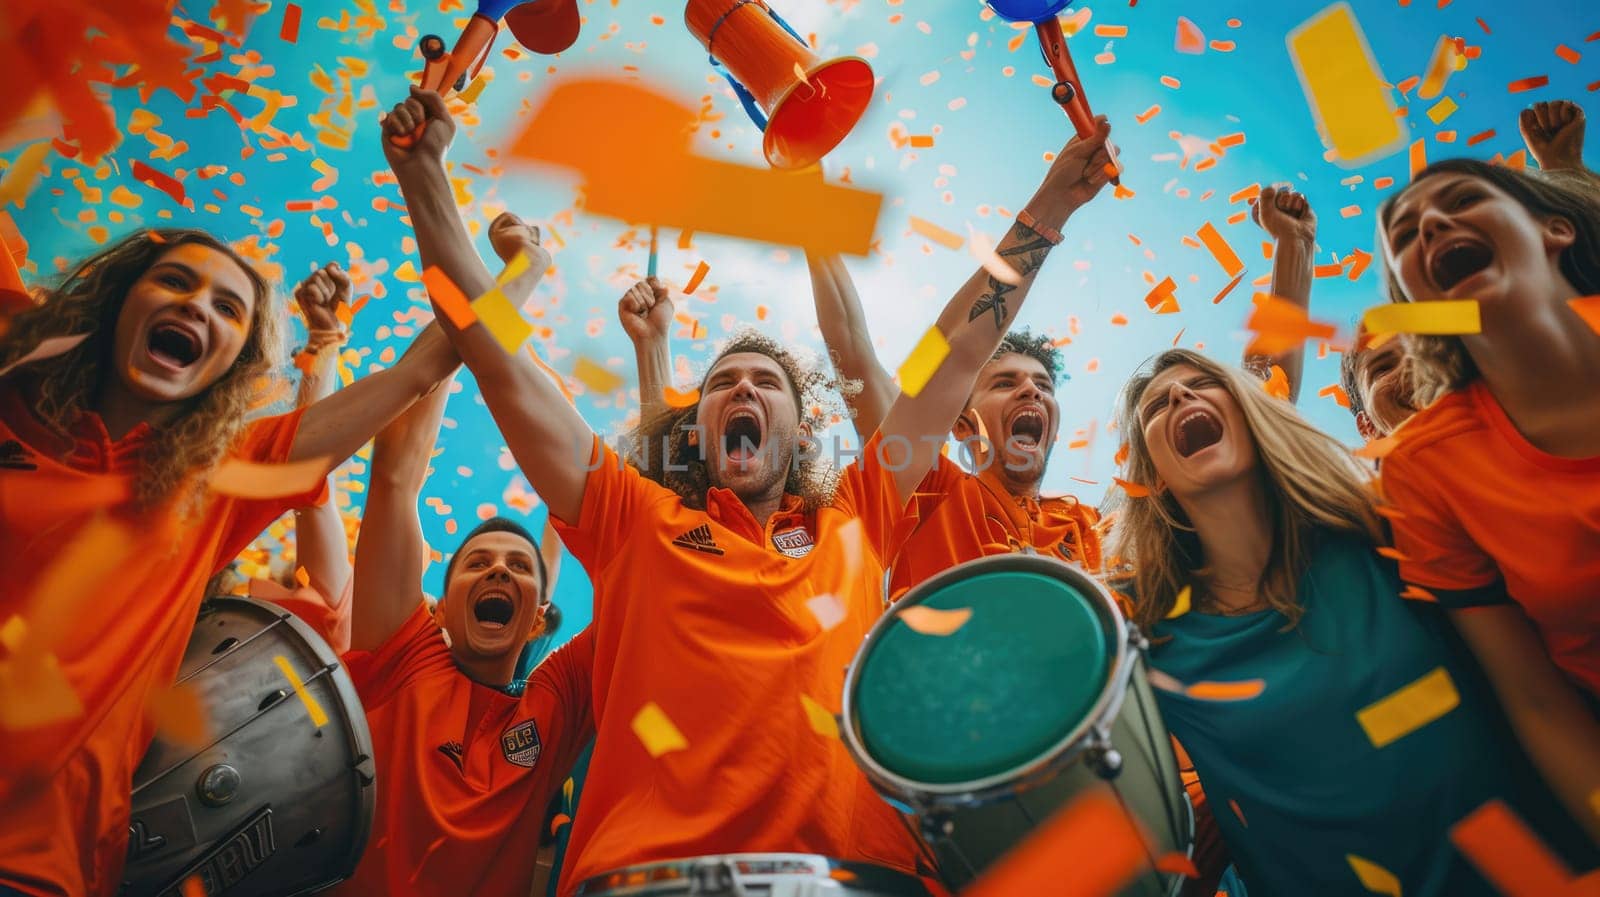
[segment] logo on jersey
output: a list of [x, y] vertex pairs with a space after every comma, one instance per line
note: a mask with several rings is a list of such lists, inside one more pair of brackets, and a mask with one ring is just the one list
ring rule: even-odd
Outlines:
[[439, 752], [451, 760], [460, 772], [464, 772], [464, 747], [460, 742], [450, 741], [442, 744], [438, 748]]
[[538, 761], [542, 748], [535, 721], [529, 720], [512, 726], [501, 735], [502, 751], [507, 761], [518, 766], [533, 768]]
[[714, 538], [708, 525], [701, 525], [673, 539], [672, 544], [676, 546], [719, 556], [725, 554], [724, 550], [716, 545]]
[[27, 470], [36, 470], [38, 466], [29, 460], [30, 456], [28, 451], [18, 440], [8, 440], [0, 444], [0, 469]]
[[814, 547], [814, 542], [812, 536], [804, 527], [773, 533], [773, 544], [784, 555], [791, 558], [801, 558], [810, 553]]

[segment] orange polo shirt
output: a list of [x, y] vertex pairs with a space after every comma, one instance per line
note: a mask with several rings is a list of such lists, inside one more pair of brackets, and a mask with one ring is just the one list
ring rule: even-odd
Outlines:
[[377, 791], [376, 816], [367, 848], [353, 877], [328, 892], [341, 895], [474, 895], [478, 897], [526, 897], [532, 885], [539, 835], [547, 805], [594, 732], [590, 693], [595, 641], [587, 628], [536, 667], [519, 697], [473, 681], [456, 666], [440, 628], [421, 603], [404, 625], [375, 652], [353, 651], [344, 658], [365, 708], [375, 754]]
[[[891, 807], [874, 792], [841, 742], [812, 728], [802, 695], [834, 714], [840, 709], [844, 671], [883, 606], [880, 580], [905, 518], [893, 481], [870, 441], [860, 460], [845, 469], [831, 503], [809, 514], [792, 495], [763, 527], [733, 492], [711, 488], [704, 511], [687, 508], [675, 493], [641, 477], [598, 441], [576, 525], [558, 522], [558, 532], [594, 582], [596, 744], [558, 892], [570, 896], [584, 879], [638, 863], [725, 852], [809, 852], [916, 871], [916, 844]], [[682, 737], [686, 745], [652, 758], [634, 722], [652, 704]], [[822, 602], [830, 629], [807, 602], [824, 595], [834, 596]]]
[[[70, 441], [60, 439], [35, 418], [23, 390], [13, 383], [0, 386], [0, 566], [6, 585], [0, 592], [0, 623], [50, 613], [50, 600], [36, 604], [35, 587], [96, 512], [105, 511], [125, 527], [133, 543], [120, 567], [94, 584], [87, 608], [74, 611], [66, 636], [52, 648], [66, 683], [84, 706], [81, 716], [4, 732], [0, 745], [0, 884], [41, 895], [110, 895], [118, 889], [127, 846], [132, 774], [154, 734], [146, 709], [151, 696], [174, 681], [209, 579], [287, 508], [322, 502], [323, 484], [310, 494], [263, 500], [247, 500], [208, 493], [191, 512], [179, 507], [140, 511], [130, 503], [138, 459], [153, 431], [143, 424], [118, 441], [111, 440], [97, 415], [84, 414]], [[231, 454], [260, 464], [285, 462], [301, 419], [300, 412], [253, 422]], [[0, 703], [23, 702], [27, 695], [0, 694]]]
[[1095, 509], [1070, 496], [1037, 499], [1013, 497], [995, 478], [963, 471], [947, 457], [940, 457], [926, 478], [919, 485], [914, 503], [918, 511], [917, 526], [893, 561], [890, 595], [896, 597], [911, 587], [955, 565], [989, 555], [1012, 553], [1029, 546], [1045, 555], [1097, 571], [1101, 564], [1101, 537], [1095, 526], [1100, 517]]
[[1555, 664], [1591, 695], [1600, 696], [1600, 484], [1600, 458], [1564, 459], [1540, 451], [1521, 435], [1480, 379], [1443, 397], [1413, 417], [1395, 433], [1399, 445], [1383, 460], [1381, 471], [1384, 496], [1399, 513], [1390, 517], [1403, 579], [1432, 593], [1445, 607], [1458, 608], [1515, 601], [1536, 626]]
[[319, 591], [309, 586], [289, 589], [270, 579], [252, 578], [247, 585], [250, 597], [276, 604], [292, 612], [321, 636], [338, 655], [350, 650], [353, 577], [348, 577], [338, 607], [331, 606]]

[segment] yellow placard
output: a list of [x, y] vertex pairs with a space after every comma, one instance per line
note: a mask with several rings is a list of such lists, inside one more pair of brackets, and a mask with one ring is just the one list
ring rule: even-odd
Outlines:
[[1334, 150], [1334, 162], [1344, 168], [1360, 167], [1398, 150], [1405, 142], [1403, 123], [1397, 118], [1388, 81], [1383, 77], [1363, 32], [1348, 3], [1340, 2], [1330, 5], [1291, 31], [1287, 37], [1287, 47], [1314, 117], [1326, 143]]
[[936, 326], [930, 327], [898, 370], [902, 391], [908, 396], [914, 397], [919, 394], [949, 354], [950, 346]]
[[1455, 335], [1480, 333], [1482, 328], [1477, 300], [1441, 300], [1406, 303], [1387, 303], [1370, 308], [1363, 316], [1363, 326], [1371, 334], [1404, 333], [1434, 335]]

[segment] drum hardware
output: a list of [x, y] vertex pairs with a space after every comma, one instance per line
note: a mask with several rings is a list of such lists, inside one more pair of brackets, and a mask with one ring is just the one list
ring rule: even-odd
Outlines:
[[738, 882], [731, 864], [721, 857], [696, 862], [691, 871], [689, 878], [691, 897], [745, 897], [745, 891]]
[[206, 769], [197, 784], [197, 791], [202, 801], [213, 807], [220, 807], [232, 800], [241, 782], [239, 772], [227, 764], [217, 764]]

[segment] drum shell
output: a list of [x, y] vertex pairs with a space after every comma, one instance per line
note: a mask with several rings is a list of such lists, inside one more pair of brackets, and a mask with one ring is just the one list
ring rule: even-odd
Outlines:
[[[1038, 573], [1063, 582], [1087, 600], [1104, 632], [1110, 659], [1109, 675], [1087, 716], [1051, 748], [1015, 768], [967, 781], [937, 784], [910, 779], [888, 768], [874, 756], [863, 733], [859, 698], [864, 662], [897, 620], [893, 610], [872, 628], [845, 677], [841, 734], [856, 761], [883, 796], [915, 810], [939, 858], [947, 884], [959, 889], [981, 873], [1077, 796], [1105, 781], [1095, 768], [1096, 750], [1111, 747], [1121, 756], [1121, 772], [1112, 780], [1118, 795], [1152, 838], [1149, 848], [1153, 859], [1174, 852], [1190, 854], [1193, 838], [1193, 814], [1182, 785], [1172, 747], [1147, 680], [1142, 654], [1143, 638], [1126, 620], [1107, 591], [1079, 568], [1030, 552], [977, 559], [951, 568], [908, 591], [895, 606], [895, 611], [984, 574], [996, 572]], [[1120, 893], [1130, 895], [1176, 894], [1184, 879], [1150, 871]], [[982, 613], [983, 595], [975, 589], [970, 602], [975, 613]]]
[[[927, 887], [915, 876], [871, 864], [842, 861], [814, 854], [753, 853], [703, 856], [627, 867], [583, 882], [577, 890], [577, 897], [728, 897], [741, 892], [730, 888], [707, 887], [707, 882], [735, 878], [745, 897], [928, 897]], [[698, 888], [694, 883], [698, 877], [702, 879]]]
[[[226, 596], [206, 602], [180, 667], [178, 684], [194, 691], [210, 727], [209, 745], [199, 750], [156, 738], [134, 774], [129, 855], [122, 895], [179, 895], [184, 880], [197, 876], [210, 897], [278, 897], [308, 893], [350, 876], [360, 858], [370, 833], [375, 793], [371, 740], [356, 689], [333, 651], [313, 630], [286, 610], [252, 599]], [[282, 656], [302, 682], [307, 700], [302, 700], [276, 661]], [[328, 717], [320, 727], [311, 718], [312, 702]], [[210, 796], [202, 795], [208, 772], [214, 774]], [[229, 774], [222, 766], [237, 774], [229, 796]]]

